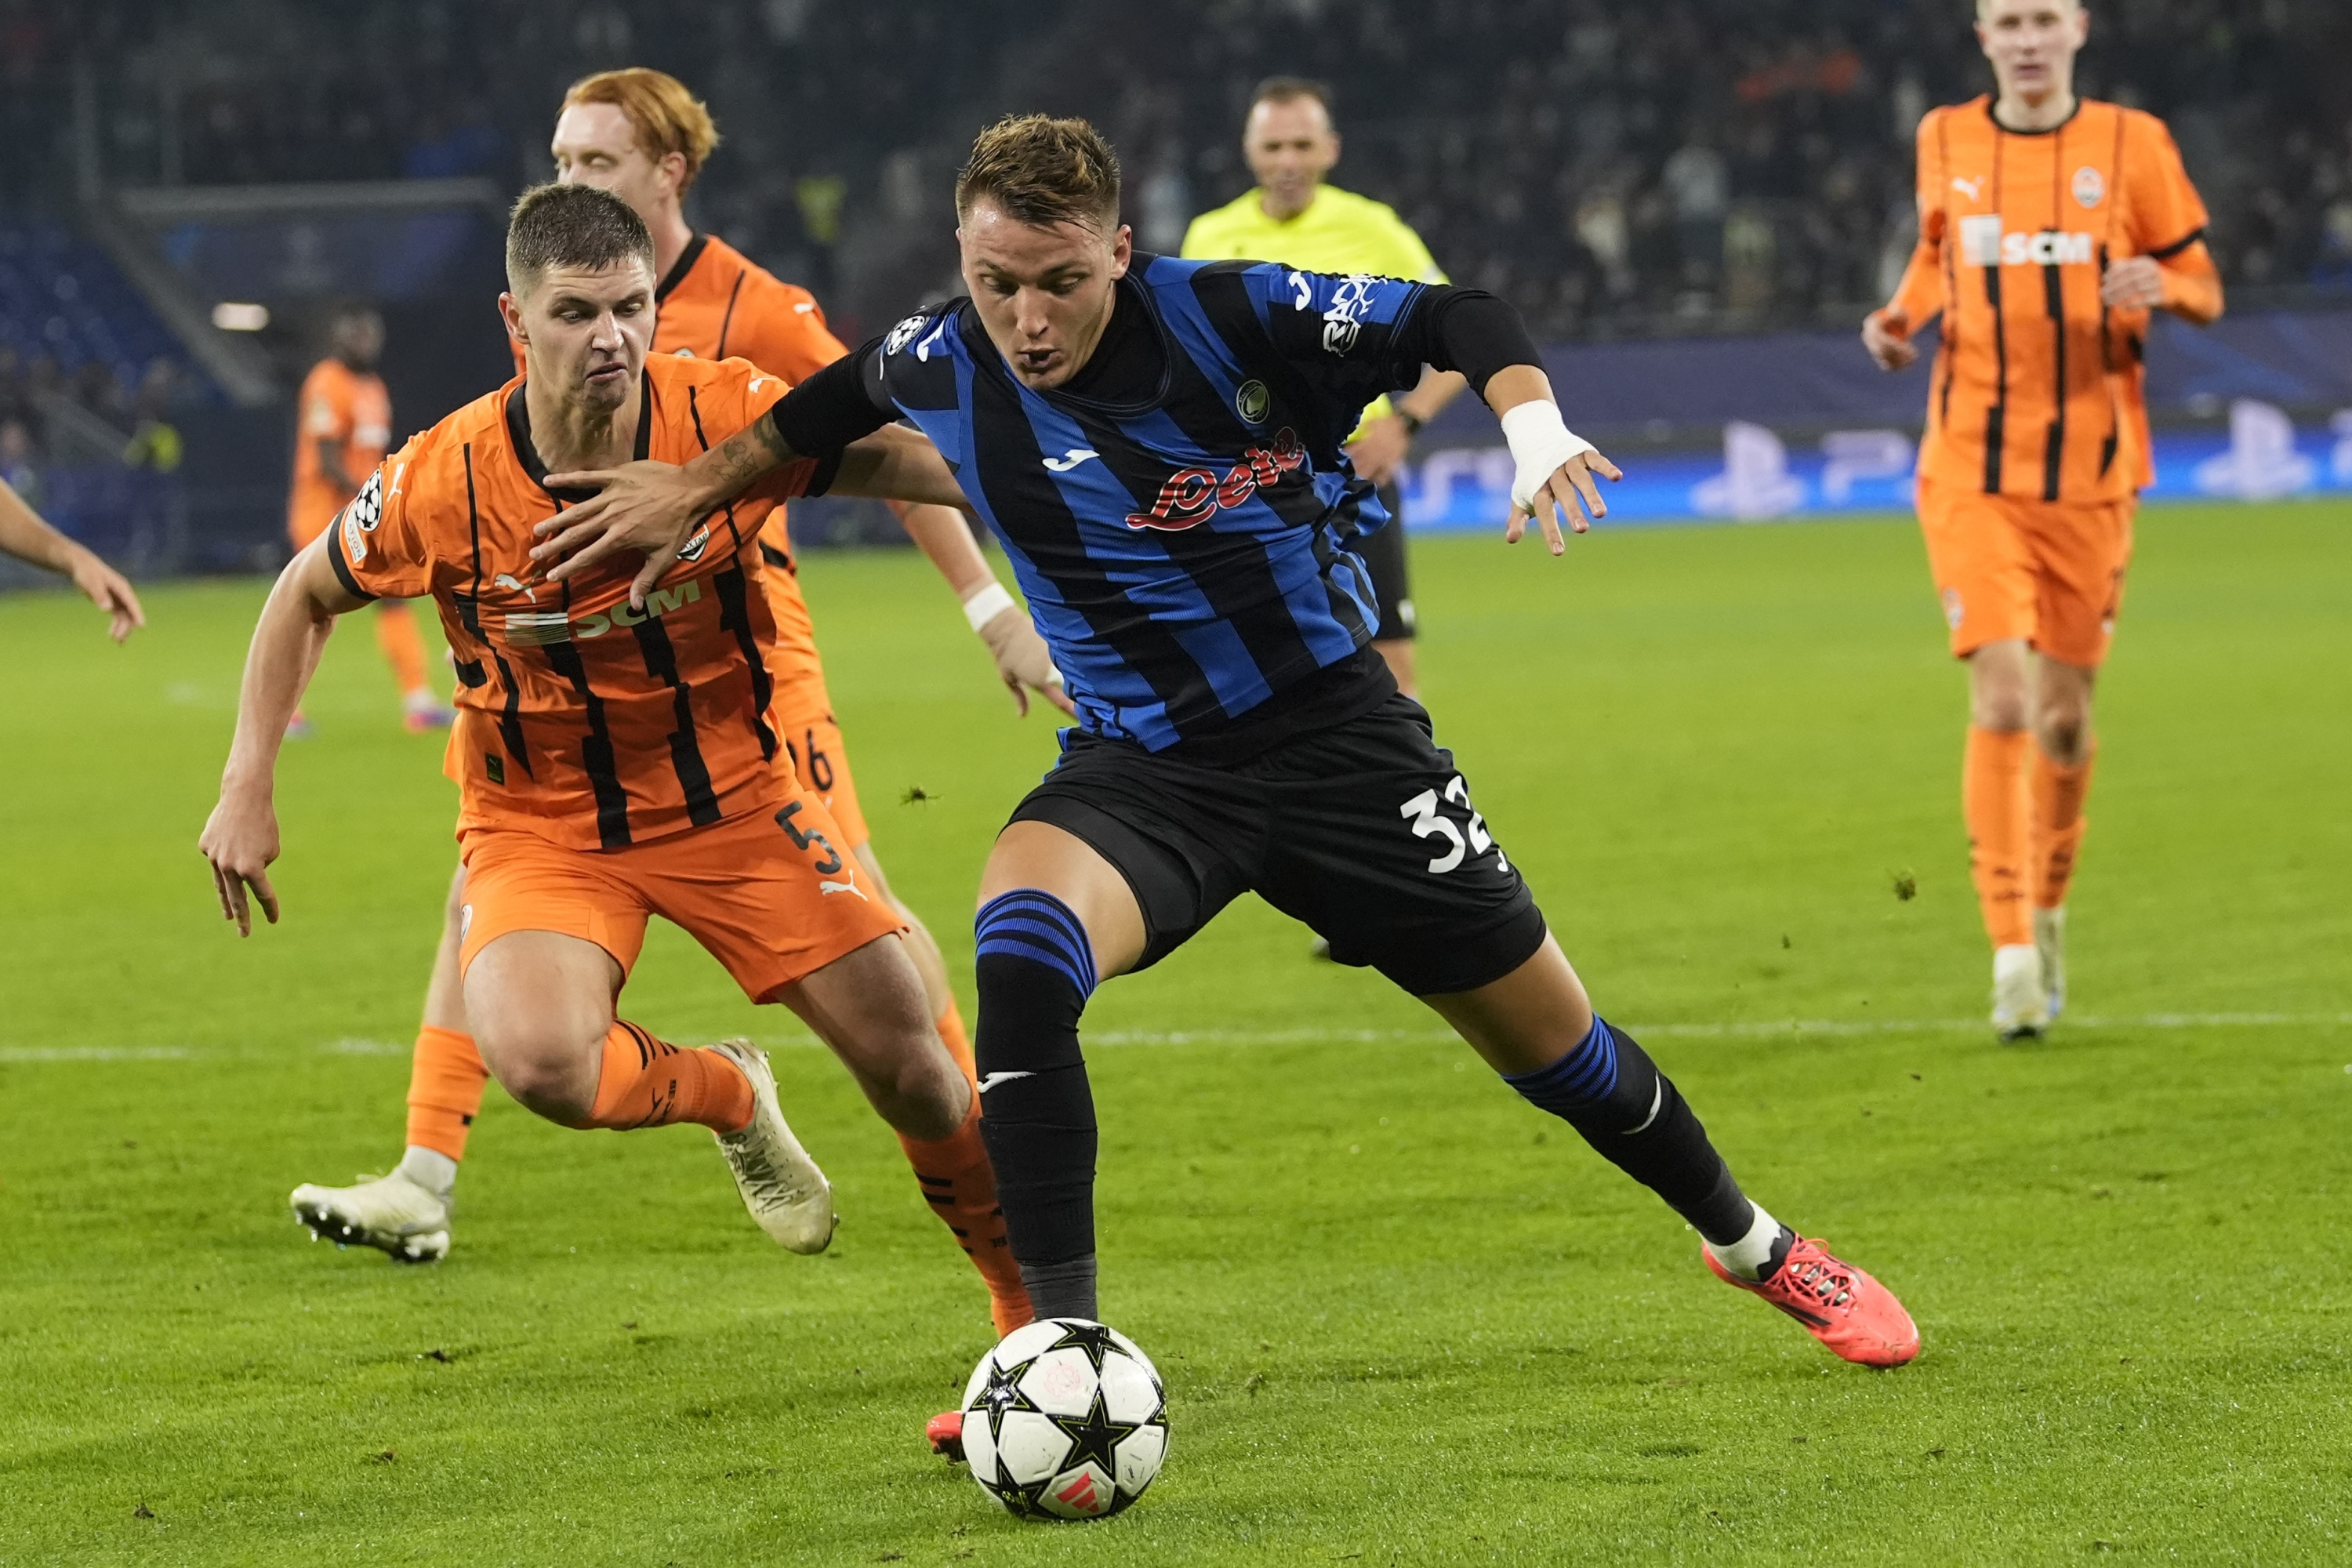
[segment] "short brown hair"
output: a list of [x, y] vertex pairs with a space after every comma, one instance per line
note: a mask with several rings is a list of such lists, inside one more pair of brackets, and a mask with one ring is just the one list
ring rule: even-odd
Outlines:
[[707, 106], [673, 76], [647, 68], [629, 68], [594, 73], [573, 83], [565, 95], [562, 108], [583, 104], [609, 104], [620, 109], [635, 130], [640, 145], [656, 160], [674, 153], [683, 156], [685, 167], [680, 192], [689, 187], [721, 139]]
[[651, 275], [656, 249], [646, 225], [623, 200], [605, 191], [583, 184], [545, 184], [528, 189], [511, 208], [505, 256], [509, 288], [519, 294], [550, 267], [599, 268], [632, 259], [641, 259]]
[[1263, 103], [1285, 104], [1308, 100], [1318, 102], [1324, 110], [1328, 119], [1333, 114], [1333, 93], [1328, 84], [1311, 79], [1291, 76], [1273, 76], [1261, 80], [1255, 89], [1249, 106], [1250, 112]]
[[980, 133], [955, 184], [955, 205], [960, 219], [968, 215], [975, 202], [986, 196], [1016, 222], [1041, 227], [1069, 221], [1108, 232], [1117, 227], [1121, 176], [1116, 155], [1100, 133], [1087, 121], [1034, 114], [1006, 117]]

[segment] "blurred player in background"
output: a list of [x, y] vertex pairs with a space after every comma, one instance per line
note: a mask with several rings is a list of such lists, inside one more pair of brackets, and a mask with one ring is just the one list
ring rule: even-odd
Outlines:
[[[1270, 260], [1325, 273], [1373, 275], [1441, 286], [1448, 280], [1420, 237], [1389, 205], [1324, 183], [1341, 153], [1325, 85], [1298, 78], [1275, 77], [1257, 87], [1244, 128], [1244, 153], [1258, 187], [1191, 222], [1181, 248], [1183, 258]], [[1354, 468], [1376, 485], [1391, 517], [1387, 525], [1350, 542], [1370, 568], [1381, 614], [1373, 646], [1387, 663], [1404, 696], [1419, 695], [1412, 645], [1416, 618], [1410, 591], [1403, 510], [1396, 479], [1413, 437], [1467, 385], [1462, 375], [1432, 368], [1411, 392], [1392, 402], [1385, 393], [1372, 403], [1346, 444]]]
[[[607, 189], [635, 210], [654, 238], [656, 311], [651, 352], [714, 362], [738, 356], [793, 385], [845, 353], [808, 291], [779, 280], [714, 236], [697, 233], [684, 220], [680, 202], [719, 138], [706, 108], [671, 76], [634, 68], [586, 77], [568, 91], [551, 145], [558, 181]], [[292, 1199], [305, 1221], [411, 1260], [445, 1254], [455, 1176], [488, 1078], [467, 1021], [458, 969], [465, 876], [454, 880], [414, 1058], [405, 1154], [391, 1175], [337, 1189], [306, 1184]], [[775, 507], [760, 534], [761, 583], [778, 626], [767, 661], [774, 695], [773, 721], [800, 779], [825, 804], [868, 884], [899, 913], [941, 1037], [969, 1077], [972, 1053], [935, 940], [891, 890], [869, 841], [792, 555], [784, 506]], [[948, 507], [895, 504], [908, 530], [954, 589], [1024, 713], [1029, 687], [1066, 709], [1067, 700], [1042, 640], [994, 576], [961, 513]], [[986, 1185], [972, 1168], [985, 1154], [974, 1139], [922, 1152], [916, 1167], [927, 1199], [945, 1214], [959, 1214], [957, 1194]], [[1007, 1257], [990, 1256], [985, 1238], [1002, 1229], [986, 1213], [958, 1217], [1000, 1298], [1019, 1300], [1019, 1280]]]
[[[297, 552], [323, 532], [358, 491], [363, 478], [382, 461], [390, 445], [392, 413], [387, 389], [376, 370], [385, 335], [380, 315], [364, 306], [350, 305], [338, 310], [331, 322], [330, 354], [311, 368], [298, 395], [298, 432], [289, 518], [289, 535]], [[448, 726], [454, 716], [429, 681], [426, 648], [408, 605], [395, 600], [380, 603], [375, 623], [378, 642], [401, 689], [404, 725], [414, 733]], [[289, 724], [289, 737], [310, 733], [310, 722], [298, 710]]]
[[[466, 882], [460, 926], [463, 1002], [502, 1084], [532, 1111], [566, 1126], [630, 1130], [691, 1121], [715, 1131], [753, 1217], [788, 1250], [822, 1251], [835, 1223], [827, 1184], [785, 1125], [765, 1055], [743, 1041], [681, 1050], [614, 1014], [653, 913], [693, 934], [756, 1003], [786, 1003], [831, 1047], [910, 1150], [979, 1149], [977, 1091], [938, 1038], [898, 915], [865, 888], [824, 805], [780, 761], [765, 654], [776, 633], [767, 597], [758, 591], [760, 521], [811, 477], [797, 471], [710, 517], [687, 566], [639, 609], [628, 604], [632, 567], [553, 586], [530, 563], [533, 525], [572, 500], [548, 469], [656, 456], [684, 459], [772, 405], [785, 384], [749, 364], [650, 353], [656, 279], [650, 236], [626, 205], [599, 190], [549, 184], [525, 194], [511, 216], [502, 312], [527, 355], [527, 374], [445, 419], [382, 465], [332, 529], [289, 564], [262, 614], [243, 684], [236, 741], [201, 847], [214, 868], [223, 913], [248, 931], [247, 888], [273, 922], [278, 911], [267, 872], [279, 847], [270, 790], [278, 740], [333, 617], [383, 596], [435, 596], [457, 663], [461, 711], [444, 767], [459, 786]], [[957, 494], [937, 453], [903, 432], [880, 432], [924, 458], [935, 498]], [[965, 1177], [971, 1208], [994, 1212], [984, 1152]]]
[[4, 480], [0, 480], [0, 552], [69, 578], [76, 588], [110, 616], [110, 634], [119, 645], [144, 623], [143, 611], [129, 582], [95, 554], [47, 522]]
[[2121, 603], [2138, 489], [2155, 478], [2141, 384], [2150, 310], [2160, 308], [2203, 325], [2223, 311], [2221, 282], [2203, 241], [2208, 216], [2164, 124], [2146, 112], [2074, 96], [2072, 71], [2090, 23], [2077, 0], [1979, 0], [1976, 30], [1997, 82], [1997, 95], [1929, 111], [1916, 132], [1920, 239], [1893, 300], [1864, 321], [1864, 343], [1883, 369], [1901, 369], [1917, 357], [1912, 336], [1940, 312], [1943, 322], [1918, 468], [1918, 510], [1954, 654], [1969, 664], [1971, 709], [1962, 795], [1975, 883], [1994, 954], [1991, 1022], [2004, 1041], [2040, 1035], [2065, 1001], [2065, 906], [2095, 754], [2091, 694]]

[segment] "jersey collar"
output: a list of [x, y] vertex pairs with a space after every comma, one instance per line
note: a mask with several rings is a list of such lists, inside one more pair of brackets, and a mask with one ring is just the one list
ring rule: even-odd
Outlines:
[[1985, 114], [1998, 133], [2021, 137], [2036, 137], [2054, 134], [2063, 130], [2080, 115], [2087, 100], [2077, 93], [2074, 107], [2063, 120], [2052, 126], [2032, 130], [2022, 130], [2007, 126], [1997, 117], [1997, 97], [1988, 94], [1984, 100]]
[[697, 231], [667, 274], [656, 286], [655, 298], [657, 307], [679, 285], [698, 262], [708, 246], [709, 236]]
[[[526, 401], [527, 381], [518, 381], [508, 397], [504, 413], [509, 443], [526, 477], [552, 500], [571, 505], [587, 500], [594, 491], [570, 489], [552, 490], [545, 484], [549, 471], [539, 456], [531, 438]], [[649, 371], [641, 371], [641, 416], [634, 445], [633, 460], [644, 461], [648, 458], [654, 409]]]

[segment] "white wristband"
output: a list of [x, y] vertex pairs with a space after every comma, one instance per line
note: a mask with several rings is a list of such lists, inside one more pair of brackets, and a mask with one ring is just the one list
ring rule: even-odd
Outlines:
[[1593, 446], [1567, 429], [1556, 404], [1539, 399], [1519, 404], [1500, 416], [1500, 424], [1516, 465], [1510, 498], [1517, 511], [1534, 513], [1538, 493], [1560, 466], [1580, 454], [1595, 450]]
[[971, 630], [977, 635], [986, 625], [1004, 611], [1014, 607], [1013, 597], [1001, 583], [991, 581], [986, 586], [978, 590], [962, 601], [963, 610]]

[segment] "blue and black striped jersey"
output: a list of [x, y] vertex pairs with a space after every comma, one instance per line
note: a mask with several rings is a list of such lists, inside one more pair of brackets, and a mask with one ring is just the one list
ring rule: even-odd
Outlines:
[[1087, 368], [1066, 388], [1036, 392], [1015, 380], [965, 299], [902, 320], [877, 347], [879, 389], [939, 447], [982, 518], [1003, 544], [1087, 731], [1159, 750], [1220, 731], [1364, 647], [1380, 618], [1360, 558], [1340, 542], [1388, 521], [1369, 483], [1356, 476], [1341, 447], [1368, 402], [1417, 382], [1430, 347], [1414, 322], [1426, 286], [1370, 276], [1333, 276], [1246, 261], [1202, 263], [1139, 254], [1119, 285], [1113, 316], [1139, 311], [1158, 341], [1159, 385], [1126, 387], [1127, 402], [1089, 398]]

